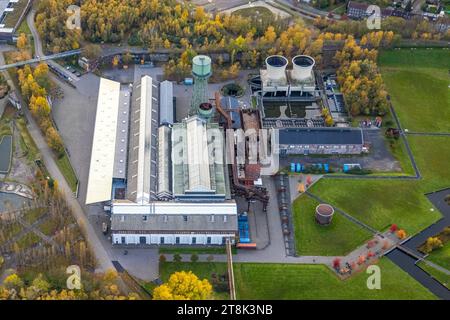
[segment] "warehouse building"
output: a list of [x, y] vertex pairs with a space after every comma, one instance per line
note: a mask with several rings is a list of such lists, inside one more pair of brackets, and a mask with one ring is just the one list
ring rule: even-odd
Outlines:
[[173, 194], [176, 199], [181, 200], [193, 200], [220, 201], [230, 198], [230, 192], [225, 173], [224, 156], [224, 135], [218, 124], [207, 122], [198, 116], [193, 116], [180, 123], [174, 124], [172, 131], [172, 172]]
[[223, 245], [228, 237], [234, 243], [237, 232], [237, 207], [235, 201], [231, 199], [224, 157], [223, 133], [217, 124], [207, 122], [198, 116], [194, 116], [180, 123], [159, 125], [159, 95], [161, 89], [150, 76], [145, 76], [133, 85], [133, 92], [130, 92], [130, 87], [107, 79], [101, 79], [100, 84], [92, 149], [91, 162], [87, 191], [86, 204], [102, 203], [111, 213], [112, 244], [133, 245], [169, 244], [202, 245]]
[[95, 127], [91, 155], [90, 168], [87, 189], [86, 204], [98, 203], [108, 201], [114, 198], [125, 198], [124, 185], [126, 179], [127, 165], [128, 136], [129, 116], [130, 92], [127, 86], [123, 86], [118, 82], [102, 78], [100, 82], [95, 123]]
[[279, 130], [279, 151], [281, 155], [294, 154], [302, 154], [306, 155], [311, 154], [360, 154], [366, 151], [362, 129], [358, 128], [339, 128], [306, 128], [284, 129]]

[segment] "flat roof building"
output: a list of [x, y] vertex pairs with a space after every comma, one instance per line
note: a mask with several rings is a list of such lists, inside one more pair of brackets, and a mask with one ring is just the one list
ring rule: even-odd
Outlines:
[[32, 3], [32, 0], [0, 0], [0, 41], [12, 41], [15, 33], [21, 23]]
[[145, 204], [156, 199], [157, 187], [157, 158], [158, 110], [158, 87], [153, 82], [152, 78], [148, 76], [144, 76], [139, 83], [134, 85], [133, 99], [131, 108], [129, 152], [127, 183], [127, 199], [134, 202]]
[[280, 129], [278, 134], [279, 138], [279, 149], [281, 154], [361, 154], [364, 150], [364, 138], [362, 128], [297, 128], [295, 129]]
[[229, 197], [229, 191], [225, 180], [224, 141], [223, 132], [217, 123], [208, 123], [198, 116], [193, 116], [180, 123], [174, 124], [172, 131], [172, 173], [173, 193], [174, 197], [181, 199], [214, 200], [212, 199], [223, 200]]
[[116, 155], [116, 146], [117, 132], [119, 125], [119, 111], [121, 87], [119, 82], [101, 78], [100, 83], [95, 123], [95, 129], [93, 139], [86, 200], [86, 204], [96, 203], [110, 200], [111, 196], [113, 179], [115, 171], [116, 157], [110, 155]]
[[87, 194], [86, 204], [110, 201], [112, 242], [116, 244], [166, 244], [223, 245], [228, 237], [233, 243], [237, 233], [237, 204], [231, 200], [224, 157], [223, 133], [218, 124], [209, 123], [198, 116], [185, 119], [182, 123], [159, 125], [159, 96], [160, 88], [150, 76], [143, 76], [134, 86], [131, 94], [129, 86], [105, 79], [101, 79], [100, 84]]

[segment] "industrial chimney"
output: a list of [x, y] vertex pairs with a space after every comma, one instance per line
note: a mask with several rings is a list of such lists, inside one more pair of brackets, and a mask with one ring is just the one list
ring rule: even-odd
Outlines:
[[301, 81], [308, 79], [312, 77], [312, 70], [315, 64], [315, 60], [311, 57], [306, 55], [296, 55], [292, 60], [293, 65], [293, 69], [291, 75], [292, 79], [296, 80]]

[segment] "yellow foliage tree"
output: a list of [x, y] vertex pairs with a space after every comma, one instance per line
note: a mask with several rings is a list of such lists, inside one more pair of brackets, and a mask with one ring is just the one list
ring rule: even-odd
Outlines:
[[194, 274], [190, 271], [188, 272], [183, 271], [179, 272], [176, 272], [170, 276], [168, 282], [156, 288], [153, 292], [153, 300], [205, 300], [211, 297], [212, 293], [212, 287], [208, 280], [201, 280]]

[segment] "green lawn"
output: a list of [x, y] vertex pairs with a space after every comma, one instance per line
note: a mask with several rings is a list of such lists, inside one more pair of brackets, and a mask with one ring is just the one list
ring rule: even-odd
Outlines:
[[393, 105], [399, 117], [403, 127], [411, 131], [434, 132], [450, 132], [450, 91], [448, 87], [448, 70], [450, 67], [450, 52], [447, 50], [437, 49], [429, 50], [423, 49], [411, 50], [406, 49], [402, 50], [396, 50], [384, 51], [380, 53], [379, 62], [382, 75], [387, 87], [392, 100]]
[[56, 163], [64, 176], [72, 191], [75, 192], [77, 188], [77, 178], [68, 158], [67, 154], [66, 154], [62, 157], [57, 159]]
[[434, 295], [422, 286], [406, 273], [385, 257], [379, 263], [381, 270], [381, 290], [369, 290], [366, 285], [368, 275], [362, 272], [344, 281], [337, 278], [330, 269], [323, 265], [262, 264], [235, 264], [235, 278], [238, 299], [274, 299], [278, 300], [293, 299], [371, 299], [377, 300], [388, 299], [403, 299], [407, 300], [424, 299], [435, 299]]
[[345, 211], [361, 221], [380, 231], [384, 230], [394, 223], [400, 227], [405, 229], [409, 235], [414, 234], [425, 228], [440, 218], [441, 214], [437, 210], [431, 211], [432, 205], [419, 189], [421, 182], [417, 181], [375, 180], [322, 179], [310, 189], [311, 193], [318, 195], [331, 204]]
[[[179, 271], [191, 271], [200, 279], [208, 279], [212, 284], [212, 274], [215, 273], [219, 275], [227, 274], [227, 265], [224, 263], [212, 263], [198, 262], [194, 263], [186, 262], [175, 263], [171, 262], [160, 263], [160, 277], [163, 282], [166, 282], [169, 278], [172, 273]], [[216, 292], [215, 290], [213, 298], [216, 299], [229, 299], [229, 295], [228, 292]], [[155, 286], [150, 285], [145, 287], [151, 288]]]
[[[403, 141], [404, 140], [400, 138], [398, 139], [392, 139], [392, 140], [385, 138], [388, 150], [392, 153], [396, 160], [398, 160], [402, 169], [402, 172], [406, 175], [414, 176], [415, 173], [409, 157], [407, 153], [407, 150], [405, 145]], [[398, 172], [394, 172], [394, 174], [398, 174]], [[378, 171], [376, 174], [379, 175]]]
[[338, 213], [335, 213], [332, 222], [329, 226], [321, 226], [316, 223], [315, 218], [315, 207], [319, 204], [315, 200], [305, 195], [303, 195], [296, 200], [293, 205], [293, 210], [295, 233], [296, 252], [300, 255], [323, 255], [327, 256], [338, 255], [345, 255], [359, 246], [367, 240], [371, 238], [371, 234], [366, 230], [347, 219]]
[[[235, 281], [238, 299], [253, 299], [257, 300], [268, 299], [282, 300], [287, 299], [410, 299], [431, 299], [435, 297], [431, 293], [389, 260], [384, 257], [379, 263], [381, 270], [381, 290], [368, 290], [366, 284], [367, 274], [361, 273], [347, 280], [343, 281], [336, 277], [330, 269], [323, 265], [264, 264], [248, 263], [234, 263]], [[191, 271], [202, 279], [211, 279], [211, 273], [226, 274], [226, 263], [162, 263], [160, 267], [161, 280], [166, 281], [173, 272], [184, 270]], [[215, 294], [215, 298], [222, 299], [228, 299], [228, 293]]]
[[426, 260], [429, 260], [449, 270], [450, 270], [450, 241], [446, 243], [445, 243], [443, 248], [433, 250], [429, 255]]
[[450, 155], [450, 137], [440, 136], [409, 136], [408, 137], [409, 143], [420, 171], [424, 179], [420, 183], [422, 189], [425, 193], [448, 187], [450, 186], [450, 167], [449, 163]]

